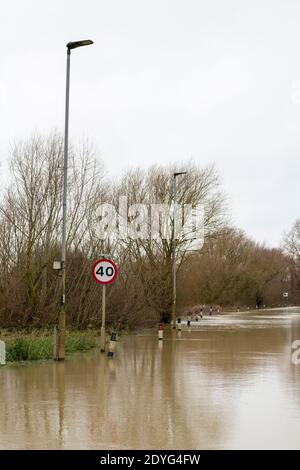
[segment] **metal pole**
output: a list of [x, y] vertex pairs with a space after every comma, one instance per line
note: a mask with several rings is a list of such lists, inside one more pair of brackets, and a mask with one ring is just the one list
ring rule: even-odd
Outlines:
[[62, 207], [63, 211], [62, 234], [61, 270], [61, 304], [59, 316], [58, 333], [58, 344], [56, 358], [58, 360], [64, 360], [65, 356], [65, 342], [66, 320], [65, 301], [66, 279], [66, 268], [65, 264], [66, 260], [66, 229], [67, 207], [67, 181], [68, 159], [68, 144], [69, 122], [69, 100], [70, 78], [70, 59], [71, 51], [68, 47], [67, 50], [66, 84], [65, 120], [64, 150], [63, 182], [63, 194]]
[[173, 178], [173, 238], [172, 242], [173, 268], [173, 298], [172, 313], [172, 317], [173, 329], [176, 329], [176, 250], [175, 252], [176, 244], [176, 191], [176, 176], [174, 173]]
[[106, 297], [106, 286], [107, 285], [103, 284], [102, 295], [102, 324], [101, 328], [100, 345], [100, 350], [101, 352], [105, 352], [105, 321]]
[[53, 359], [56, 360], [57, 356], [57, 325], [54, 326], [53, 337]]

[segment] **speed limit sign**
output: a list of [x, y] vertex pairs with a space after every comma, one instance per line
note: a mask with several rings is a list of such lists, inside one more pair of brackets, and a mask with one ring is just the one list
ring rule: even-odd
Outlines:
[[92, 273], [94, 279], [97, 283], [105, 285], [110, 283], [114, 281], [116, 279], [118, 272], [117, 266], [115, 264], [112, 260], [105, 258], [103, 258], [98, 260], [93, 264]]

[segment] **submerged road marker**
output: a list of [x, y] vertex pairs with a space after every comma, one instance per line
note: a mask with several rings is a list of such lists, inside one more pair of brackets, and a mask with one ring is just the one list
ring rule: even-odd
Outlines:
[[158, 335], [158, 339], [161, 340], [163, 339], [163, 332], [164, 328], [162, 323], [160, 323], [159, 326]]
[[107, 356], [109, 357], [113, 357], [115, 349], [117, 337], [117, 333], [112, 331], [109, 346], [109, 350]]

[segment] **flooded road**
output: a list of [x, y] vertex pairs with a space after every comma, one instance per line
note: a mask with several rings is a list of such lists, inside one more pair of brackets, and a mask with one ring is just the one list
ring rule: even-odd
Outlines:
[[291, 360], [291, 346], [293, 341], [300, 338], [300, 309], [295, 309], [278, 310], [229, 314], [216, 317], [206, 317], [189, 329], [183, 329], [180, 339], [175, 331], [165, 335], [163, 342], [157, 341], [157, 331], [148, 331], [138, 335], [123, 336], [117, 347], [115, 358], [111, 360], [96, 351], [83, 356], [69, 358], [63, 363], [43, 362], [5, 366], [0, 369], [0, 449], [9, 449], [179, 449], [300, 448], [300, 365], [294, 365]]

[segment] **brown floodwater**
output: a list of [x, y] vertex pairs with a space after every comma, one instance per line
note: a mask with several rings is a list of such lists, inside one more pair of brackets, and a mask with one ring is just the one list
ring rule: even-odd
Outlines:
[[7, 449], [206, 449], [289, 448], [300, 449], [300, 366], [292, 363], [292, 342], [300, 338], [300, 309], [284, 309], [278, 310], [228, 314], [216, 317], [206, 317], [188, 330], [185, 326], [179, 339], [177, 332], [169, 332], [163, 341], [157, 341], [157, 331], [146, 331], [137, 335], [123, 336], [117, 346], [115, 357], [111, 360], [98, 351], [66, 359], [65, 363], [43, 362], [1, 366], [0, 371], [0, 449]]

